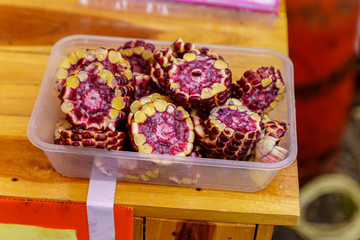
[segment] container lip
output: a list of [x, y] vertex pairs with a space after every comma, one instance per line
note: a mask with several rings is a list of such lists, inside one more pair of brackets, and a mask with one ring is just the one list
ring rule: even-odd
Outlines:
[[[270, 171], [279, 170], [288, 166], [296, 159], [298, 149], [296, 143], [296, 129], [294, 95], [294, 88], [287, 89], [292, 91], [288, 100], [294, 109], [289, 119], [293, 120], [293, 134], [289, 138], [293, 149], [283, 161], [275, 163], [267, 163], [227, 160], [204, 158], [200, 158], [154, 154], [149, 154], [127, 151], [104, 151], [103, 149], [89, 148], [78, 148], [71, 146], [67, 146], [52, 144], [43, 141], [34, 135], [34, 124], [39, 116], [35, 114], [44, 101], [44, 94], [42, 94], [51, 82], [45, 79], [50, 73], [49, 64], [53, 61], [53, 57], [58, 49], [64, 48], [67, 46], [71, 46], [77, 43], [100, 45], [95, 43], [100, 40], [105, 41], [111, 41], [115, 42], [120, 40], [125, 41], [133, 40], [136, 38], [115, 37], [95, 35], [77, 34], [67, 36], [57, 41], [52, 48], [48, 62], [48, 66], [44, 74], [39, 92], [28, 124], [27, 133], [28, 138], [32, 144], [46, 152], [52, 152], [76, 154], [94, 155], [100, 157], [109, 157], [121, 159], [130, 159], [140, 161], [170, 161], [174, 163], [190, 164], [207, 166], [261, 170], [268, 170]], [[284, 54], [276, 50], [271, 49], [224, 45], [200, 43], [194, 43], [197, 45], [216, 49], [237, 50], [255, 53], [271, 53], [277, 55], [285, 61], [288, 66], [291, 76], [291, 80], [293, 80], [293, 64], [290, 58]], [[135, 39], [140, 40], [151, 41], [154, 45], [159, 44], [168, 44], [173, 41], [164, 41], [140, 38]]]
[[[109, 41], [114, 41], [125, 40], [123, 41], [140, 40], [150, 41], [154, 44], [170, 44], [174, 41], [168, 41], [158, 40], [143, 38], [131, 38], [127, 37], [107, 36], [98, 35], [84, 34], [74, 34], [70, 35], [64, 37], [60, 39], [54, 44], [51, 53], [52, 54], [58, 47], [59, 49], [61, 45], [64, 49], [67, 45], [72, 45], [81, 38], [85, 39], [81, 43], [87, 44], [91, 44], [92, 41], [98, 41], [99, 39]], [[277, 55], [282, 58], [293, 66], [291, 59], [288, 56], [277, 50], [266, 48], [246, 47], [242, 46], [228, 45], [213, 44], [194, 42], [195, 45], [200, 46], [206, 45], [208, 47], [215, 48], [219, 49], [219, 48], [223, 49], [232, 50], [236, 49], [240, 50], [244, 50], [252, 52], [257, 52], [261, 53], [266, 52], [273, 53]]]

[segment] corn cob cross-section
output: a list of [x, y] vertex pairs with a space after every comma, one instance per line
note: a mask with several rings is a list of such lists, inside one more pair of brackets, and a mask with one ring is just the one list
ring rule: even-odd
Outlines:
[[188, 155], [192, 152], [194, 139], [193, 123], [188, 112], [181, 107], [177, 107], [172, 103], [168, 102], [162, 95], [155, 93], [141, 99], [132, 103], [130, 107], [130, 112], [128, 118], [129, 131], [133, 147], [137, 151], [145, 153], [152, 153], [176, 155], [180, 155], [184, 156]]
[[62, 100], [61, 105], [61, 110], [66, 114], [67, 120], [76, 127], [84, 129], [107, 130], [115, 130], [116, 126], [126, 120], [126, 116], [125, 112], [129, 108], [133, 93], [133, 89], [130, 83], [132, 76], [131, 72], [123, 74], [115, 73], [100, 63], [92, 63], [83, 70], [74, 72], [67, 77], [64, 85], [58, 97]]
[[271, 66], [272, 67], [261, 67], [255, 71], [251, 70], [246, 71], [233, 85], [233, 97], [237, 98], [246, 106], [251, 110], [256, 112], [260, 114], [265, 114], [275, 108], [283, 98], [285, 93], [285, 86], [280, 71]]
[[222, 106], [214, 108], [206, 120], [202, 123], [194, 113], [192, 115], [194, 119], [195, 116], [194, 124], [195, 122], [195, 130], [201, 145], [206, 150], [205, 152], [208, 157], [223, 159], [240, 160], [245, 160], [255, 148], [256, 144], [260, 138], [262, 126], [261, 121], [261, 117], [256, 113], [251, 111], [239, 101], [236, 99], [231, 98]]
[[92, 64], [100, 63], [100, 64], [114, 72], [129, 74], [130, 68], [131, 67], [128, 61], [125, 60], [120, 52], [114, 49], [108, 49], [101, 47], [95, 49], [80, 49], [67, 55], [67, 56], [63, 58], [58, 67], [55, 74], [57, 80], [55, 84], [55, 89], [60, 91], [66, 82], [66, 78], [71, 74], [78, 71], [82, 70]]
[[231, 95], [232, 83], [232, 76], [227, 62], [220, 56], [207, 49], [197, 49], [191, 44], [185, 43], [180, 39], [174, 42], [172, 49], [158, 49], [154, 55], [156, 62], [153, 66], [151, 73], [158, 85], [162, 87], [176, 103], [186, 109], [190, 108], [202, 111], [209, 111], [214, 107], [223, 105]]
[[119, 47], [119, 51], [123, 54], [124, 58], [130, 63], [131, 67], [134, 77], [131, 83], [135, 90], [134, 98], [137, 99], [151, 94], [160, 91], [157, 85], [153, 80], [150, 75], [151, 64], [154, 60], [154, 56], [155, 46], [142, 40], [137, 40], [135, 41], [131, 41], [125, 42], [123, 46]]

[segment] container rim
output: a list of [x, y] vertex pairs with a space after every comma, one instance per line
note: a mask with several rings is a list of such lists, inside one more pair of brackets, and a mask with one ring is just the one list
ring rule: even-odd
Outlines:
[[[168, 44], [173, 42], [141, 38], [136, 38], [116, 37], [95, 35], [77, 34], [64, 37], [59, 40], [53, 45], [47, 65], [33, 110], [28, 124], [27, 133], [28, 138], [32, 144], [46, 152], [54, 152], [76, 154], [90, 155], [100, 157], [108, 157], [120, 159], [128, 159], [139, 161], [170, 161], [174, 163], [190, 164], [208, 166], [259, 170], [272, 171], [279, 170], [288, 166], [294, 162], [296, 158], [298, 150], [296, 140], [296, 130], [294, 88], [287, 89], [287, 91], [291, 91], [288, 98], [289, 104], [293, 105], [294, 110], [289, 117], [293, 124], [293, 132], [289, 139], [289, 146], [291, 144], [293, 149], [283, 161], [275, 163], [268, 163], [241, 161], [214, 159], [208, 158], [201, 158], [155, 154], [150, 154], [127, 151], [104, 151], [103, 149], [89, 148], [75, 148], [71, 146], [67, 146], [52, 144], [43, 141], [34, 135], [34, 126], [38, 119], [36, 112], [44, 102], [44, 92], [50, 83], [46, 78], [50, 73], [49, 66], [53, 60], [53, 56], [56, 55], [56, 50], [70, 46], [82, 39], [82, 44], [91, 44], [100, 40], [113, 41], [115, 42], [120, 40], [124, 41], [139, 40], [151, 41], [154, 45], [159, 44]], [[257, 48], [237, 46], [200, 43], [194, 43], [199, 46], [206, 45], [208, 48], [245, 51], [255, 53], [269, 53], [277, 55], [285, 61], [290, 72], [292, 82], [293, 80], [293, 64], [290, 58], [284, 54], [276, 50], [263, 48]]]
[[[92, 43], [100, 40], [113, 41], [113, 42], [121, 40], [125, 41], [138, 40], [150, 41], [154, 44], [172, 44], [174, 41], [160, 40], [144, 38], [135, 38], [127, 37], [109, 36], [95, 35], [85, 34], [72, 34], [74, 35], [69, 35], [59, 39], [53, 46], [51, 51], [50, 56], [55, 54], [56, 49], [60, 48], [61, 45], [62, 48], [73, 45], [77, 41], [81, 38], [83, 38], [82, 43], [85, 44], [92, 44]], [[291, 60], [288, 56], [277, 50], [266, 48], [246, 47], [242, 46], [228, 45], [212, 44], [197, 42], [192, 42], [196, 45], [201, 46], [207, 45], [205, 46], [220, 49], [224, 49], [231, 50], [235, 49], [257, 53], [272, 53], [278, 56], [290, 64], [291, 64], [291, 70], [293, 70], [293, 65]], [[99, 43], [95, 45], [100, 45]]]

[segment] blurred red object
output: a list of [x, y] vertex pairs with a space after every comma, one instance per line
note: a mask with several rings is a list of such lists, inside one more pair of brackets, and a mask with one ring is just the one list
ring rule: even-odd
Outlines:
[[359, 0], [287, 0], [289, 44], [289, 55], [294, 64], [294, 72], [298, 143], [299, 147], [298, 158], [300, 184], [304, 183], [310, 179], [320, 174], [331, 171], [337, 163], [339, 150], [341, 146], [344, 130], [346, 126], [353, 101], [357, 71], [356, 64], [355, 43], [357, 32]]

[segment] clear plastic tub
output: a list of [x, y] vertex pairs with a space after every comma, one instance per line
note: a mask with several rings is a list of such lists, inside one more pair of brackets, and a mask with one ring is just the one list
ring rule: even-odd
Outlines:
[[[281, 120], [291, 124], [285, 136], [280, 142], [280, 146], [288, 150], [288, 155], [283, 161], [276, 163], [266, 163], [187, 157], [182, 157], [154, 154], [144, 154], [128, 151], [109, 151], [101, 149], [58, 145], [54, 145], [54, 130], [59, 119], [65, 119], [65, 115], [60, 109], [60, 101], [57, 96], [58, 92], [54, 90], [55, 72], [61, 60], [70, 53], [80, 48], [112, 47], [116, 48], [127, 41], [135, 39], [112, 37], [81, 35], [72, 35], [59, 40], [53, 47], [28, 127], [28, 137], [33, 144], [43, 150], [57, 172], [65, 176], [85, 178], [89, 178], [93, 164], [106, 174], [116, 174], [119, 181], [140, 182], [144, 183], [193, 187], [251, 192], [262, 190], [268, 185], [279, 170], [288, 166], [295, 160], [297, 153], [297, 147], [295, 113], [293, 77], [293, 66], [291, 60], [286, 56], [276, 51], [270, 50], [228, 46], [212, 45], [196, 43], [197, 48], [206, 46], [225, 58], [229, 63], [234, 78], [238, 78], [243, 72], [249, 69], [256, 69], [262, 66], [273, 66], [281, 71], [287, 89], [285, 98], [276, 109], [270, 112], [270, 117], [276, 120]], [[158, 41], [145, 39], [143, 40], [153, 43], [157, 48], [170, 46], [171, 42]]]

